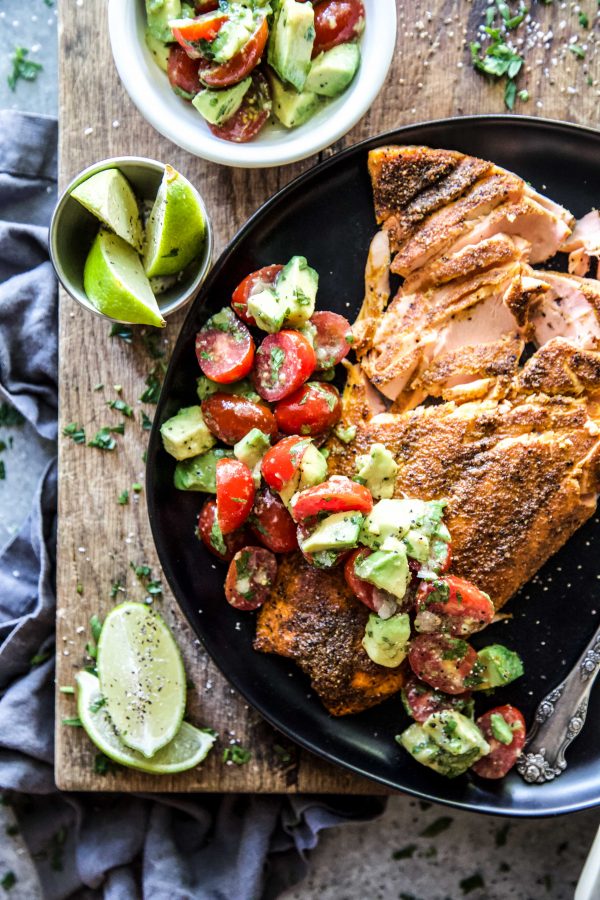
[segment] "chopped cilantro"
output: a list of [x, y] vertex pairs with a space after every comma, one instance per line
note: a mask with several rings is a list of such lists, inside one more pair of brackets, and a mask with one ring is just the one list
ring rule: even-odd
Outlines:
[[420, 834], [421, 837], [435, 837], [449, 828], [453, 821], [453, 818], [449, 816], [443, 816], [438, 818], [428, 825]]
[[126, 343], [131, 344], [133, 340], [133, 331], [130, 326], [117, 323], [114, 323], [109, 333], [109, 337], [118, 337]]
[[96, 614], [93, 614], [90, 619], [90, 627], [93, 640], [97, 643], [99, 640], [102, 629], [102, 622]]
[[403, 859], [412, 858], [417, 848], [417, 844], [410, 844], [392, 853], [392, 859], [397, 860]]
[[276, 346], [271, 349], [270, 354], [271, 380], [270, 382], [271, 386], [276, 385], [280, 377], [280, 372], [286, 357], [285, 353], [281, 348]]
[[517, 92], [515, 80], [509, 79], [506, 83], [505, 87], [504, 96], [504, 101], [506, 106], [509, 110], [513, 110]]
[[0, 885], [5, 891], [9, 891], [17, 882], [17, 878], [13, 871], [9, 870], [4, 874], [0, 880]]
[[518, 91], [517, 96], [520, 101], [524, 102], [528, 102], [530, 98], [529, 91], [525, 89], [521, 89], [523, 90]]
[[144, 411], [141, 412], [142, 422], [142, 430], [151, 430], [152, 426], [152, 421], [147, 415]]
[[15, 408], [6, 403], [2, 403], [0, 406], [0, 426], [7, 427], [21, 426], [25, 421], [24, 416]]
[[78, 727], [82, 727], [82, 723], [79, 717], [67, 717], [62, 719], [62, 724], [68, 726]]
[[107, 429], [112, 433], [117, 433], [123, 435], [124, 435], [125, 431], [125, 427], [124, 423], [119, 423], [119, 424], [112, 426], [111, 426]]
[[210, 542], [212, 546], [217, 552], [223, 556], [227, 555], [227, 549], [222, 532], [218, 523], [218, 521], [215, 517], [210, 534]]
[[148, 565], [144, 564], [136, 566], [132, 561], [130, 565], [135, 574], [139, 579], [151, 577], [151, 569]]
[[[504, 95], [505, 106], [509, 109], [513, 109], [517, 91], [515, 80], [521, 69], [525, 59], [507, 44], [504, 39], [500, 28], [492, 27], [493, 17], [488, 15], [486, 19], [487, 24], [484, 30], [491, 39], [489, 44], [483, 51], [480, 42], [470, 42], [471, 61], [475, 69], [483, 74], [496, 79], [507, 77]], [[523, 20], [526, 11], [523, 7], [518, 16], [511, 16], [506, 3], [497, 3], [503, 22], [504, 27], [509, 30], [517, 27]]]
[[125, 592], [125, 589], [120, 580], [116, 580], [118, 581], [113, 582], [111, 586], [110, 596], [113, 600], [119, 592]]
[[107, 401], [107, 405], [112, 409], [116, 410], [123, 413], [126, 417], [131, 418], [133, 417], [133, 408], [120, 398], [119, 398], [111, 401]]
[[77, 423], [73, 422], [63, 428], [63, 435], [71, 438], [76, 444], [84, 444], [86, 440], [85, 429]]
[[153, 404], [157, 404], [160, 396], [161, 386], [161, 382], [156, 373], [154, 368], [145, 379], [146, 389], [139, 399], [143, 402]]
[[16, 46], [11, 60], [12, 66], [12, 70], [7, 79], [8, 86], [14, 93], [18, 80], [34, 81], [43, 67], [41, 64], [28, 59], [29, 49], [22, 47]]
[[106, 702], [104, 697], [100, 696], [90, 704], [89, 708], [90, 712], [94, 713], [98, 712], [101, 708], [105, 706]]
[[444, 650], [442, 654], [442, 659], [447, 660], [462, 659], [468, 653], [469, 646], [465, 641], [458, 638], [449, 638], [447, 649]]
[[577, 44], [570, 44], [568, 47], [569, 51], [575, 55], [578, 59], [584, 59], [586, 55], [586, 52], [584, 48]]
[[116, 429], [106, 426], [98, 431], [92, 440], [88, 442], [88, 446], [95, 447], [104, 451], [111, 451], [115, 449], [116, 445], [115, 439], [111, 436], [110, 432]]
[[160, 581], [155, 579], [148, 582], [146, 588], [149, 594], [153, 595], [157, 595], [162, 594], [162, 585]]
[[52, 651], [43, 651], [31, 657], [30, 662], [30, 666], [33, 667], [40, 665], [49, 659], [52, 655]]
[[293, 761], [293, 757], [292, 753], [282, 746], [277, 743], [273, 745], [273, 749], [280, 762], [284, 765], [288, 765]]
[[250, 751], [238, 744], [234, 744], [231, 746], [226, 748], [223, 753], [223, 762], [227, 763], [230, 762], [238, 766], [244, 765], [250, 760], [252, 755]]
[[83, 593], [83, 584], [81, 583], [77, 583], [76, 588], [76, 590], [77, 594], [82, 595]]
[[98, 383], [94, 386], [93, 390], [96, 392], [101, 390], [104, 386], [104, 384], [102, 383]]
[[6, 476], [6, 471], [5, 464], [3, 460], [0, 460], [0, 480], [5, 480]]
[[127, 505], [129, 501], [129, 491], [126, 489], [124, 489], [119, 496], [117, 501], [119, 505]]
[[580, 12], [578, 17], [579, 23], [583, 28], [588, 29], [589, 27], [589, 18], [586, 13], [582, 12]]
[[95, 755], [94, 764], [94, 773], [103, 776], [118, 771], [116, 764], [101, 752]]
[[132, 485], [132, 489], [134, 493], [139, 493], [141, 492], [143, 488], [141, 484], [139, 483], [135, 483], [133, 484]]
[[151, 331], [143, 334], [142, 341], [147, 352], [153, 359], [159, 359], [165, 356], [165, 351], [158, 346], [159, 336], [157, 332]]

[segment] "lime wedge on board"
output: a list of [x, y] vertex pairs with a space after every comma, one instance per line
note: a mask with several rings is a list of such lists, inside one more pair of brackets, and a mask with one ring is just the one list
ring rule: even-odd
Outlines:
[[107, 711], [101, 692], [99, 679], [91, 673], [84, 671], [76, 675], [78, 715], [87, 734], [98, 749], [111, 759], [119, 764], [154, 774], [170, 774], [185, 771], [194, 767], [204, 760], [216, 740], [214, 735], [198, 729], [186, 722], [182, 722], [181, 727], [171, 742], [161, 749], [149, 760], [140, 753], [125, 746], [120, 739]]
[[101, 228], [92, 245], [84, 266], [84, 287], [86, 295], [95, 308], [109, 317], [133, 324], [145, 324], [163, 328], [166, 324], [162, 316], [137, 252], [120, 237]]
[[136, 197], [128, 181], [118, 169], [112, 168], [102, 171], [90, 177], [71, 191], [71, 195], [106, 226], [138, 251], [143, 252], [144, 233]]
[[180, 651], [168, 627], [160, 616], [143, 603], [126, 602], [112, 609], [104, 621], [97, 648], [97, 666], [101, 692], [106, 702], [106, 709], [123, 743], [149, 758], [173, 739], [179, 730], [184, 715], [186, 699], [186, 678]]
[[167, 164], [146, 228], [146, 244], [144, 256], [144, 267], [148, 277], [173, 275], [183, 270], [192, 260], [200, 255], [204, 246], [206, 229], [204, 215], [196, 193], [189, 181]]

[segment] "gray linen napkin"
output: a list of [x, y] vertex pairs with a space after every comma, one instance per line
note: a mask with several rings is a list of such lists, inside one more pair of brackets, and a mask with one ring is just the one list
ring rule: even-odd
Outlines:
[[[271, 900], [306, 874], [306, 852], [316, 846], [320, 830], [348, 821], [367, 820], [381, 813], [384, 802], [378, 798], [184, 795], [156, 796], [66, 794], [57, 791], [53, 778], [54, 688], [54, 576], [56, 489], [56, 463], [51, 462], [43, 475], [28, 520], [0, 557], [0, 788], [15, 811], [29, 853], [36, 862], [45, 897], [54, 900], [70, 897], [128, 900], [141, 896], [150, 900]], [[46, 250], [48, 217], [55, 198], [57, 122], [52, 119], [0, 110], [0, 399], [15, 405], [42, 437], [57, 438], [57, 288]], [[48, 653], [47, 660], [31, 668], [30, 660]]]

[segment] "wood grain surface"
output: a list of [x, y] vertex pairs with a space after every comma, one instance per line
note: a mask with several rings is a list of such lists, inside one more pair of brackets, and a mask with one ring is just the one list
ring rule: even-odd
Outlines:
[[[126, 598], [142, 600], [147, 594], [129, 564], [148, 564], [156, 579], [162, 576], [148, 525], [144, 493], [133, 494], [131, 485], [144, 482], [143, 454], [148, 434], [141, 426], [141, 409], [152, 418], [154, 407], [138, 402], [152, 363], [138, 329], [132, 345], [110, 336], [108, 323], [87, 313], [62, 292], [60, 302], [60, 424], [81, 423], [89, 440], [100, 427], [126, 421], [115, 452], [104, 452], [60, 438], [59, 518], [57, 577], [57, 686], [73, 684], [75, 672], [88, 662], [85, 651], [91, 614], [104, 615], [115, 603]], [[56, 783], [67, 790], [314, 792], [382, 793], [384, 789], [295, 748], [251, 710], [206, 657], [165, 585], [160, 607], [183, 650], [189, 681], [189, 711], [191, 722], [218, 730], [220, 743], [204, 765], [184, 775], [155, 777], [127, 770], [101, 776], [94, 771], [95, 751], [80, 728], [61, 725], [62, 718], [75, 715], [73, 697], [56, 691]], [[143, 120], [121, 86], [111, 58], [104, 2], [60, 0], [60, 181], [62, 186], [84, 167], [102, 158], [125, 154], [142, 155], [169, 162], [194, 182], [204, 196], [213, 222], [217, 255], [255, 209], [284, 184], [319, 161], [316, 157], [288, 167], [253, 171], [220, 167], [191, 156], [164, 139]], [[394, 63], [382, 92], [364, 119], [338, 144], [321, 154], [320, 158], [364, 138], [398, 126], [441, 117], [504, 111], [503, 88], [473, 72], [467, 41], [475, 39], [489, 0], [430, 0], [426, 3], [398, 0], [398, 36]], [[582, 34], [572, 5], [533, 3], [532, 14], [545, 34], [551, 27], [558, 37], [545, 48], [530, 48], [518, 87], [529, 90], [529, 103], [516, 102], [515, 112], [592, 125], [598, 125], [598, 57], [590, 53], [582, 61], [566, 49], [567, 36]], [[232, 740], [252, 749], [252, 761], [241, 767], [223, 764], [222, 751]], [[122, 386], [121, 396], [135, 408], [133, 422], [106, 405], [117, 396], [114, 386]], [[170, 317], [163, 348], [172, 347], [185, 315]], [[581, 0], [593, 24], [597, 11], [596, 0]], [[118, 505], [118, 495], [129, 488], [129, 504]], [[583, 33], [579, 43], [593, 40], [593, 29]], [[115, 597], [111, 597], [111, 585], [122, 584]]]

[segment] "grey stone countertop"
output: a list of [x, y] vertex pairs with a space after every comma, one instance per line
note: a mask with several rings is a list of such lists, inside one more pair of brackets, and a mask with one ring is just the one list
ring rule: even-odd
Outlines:
[[[427, 900], [570, 900], [600, 818], [595, 810], [563, 817], [538, 820], [521, 820], [486, 817], [419, 802], [404, 796], [391, 797], [384, 817], [369, 825], [348, 825], [324, 833], [311, 857], [309, 875], [303, 883], [283, 894], [286, 900]], [[55, 115], [57, 110], [56, 8], [49, 0], [0, 0], [0, 106]], [[51, 448], [36, 440], [29, 428], [10, 429], [13, 445], [3, 453], [7, 478], [0, 482], [0, 548], [18, 528], [27, 513], [33, 491]], [[18, 834], [12, 834], [9, 809], [0, 807], [0, 882], [4, 871], [19, 872], [19, 880], [9, 892], [0, 887], [0, 896], [16, 900], [34, 900], [42, 896], [36, 875], [25, 863], [25, 851]], [[11, 59], [16, 46], [29, 47], [29, 58], [44, 65], [36, 81], [19, 81], [13, 93], [6, 82], [12, 67]], [[0, 438], [7, 443], [8, 429], [1, 430]]]

